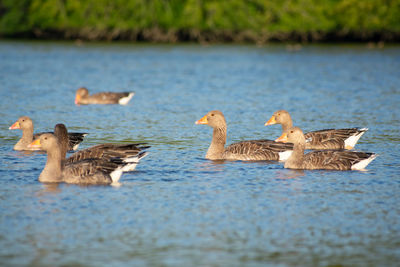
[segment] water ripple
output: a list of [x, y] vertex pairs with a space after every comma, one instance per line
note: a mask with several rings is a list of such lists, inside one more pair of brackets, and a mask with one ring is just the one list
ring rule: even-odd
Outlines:
[[[329, 46], [307, 46], [298, 53], [288, 53], [282, 45], [270, 45], [266, 47], [234, 46], [91, 44], [20, 42], [1, 41], [0, 46], [0, 164], [0, 247], [0, 262], [5, 265], [123, 266], [128, 265], [185, 266], [210, 265], [221, 266], [292, 266], [303, 265], [395, 266], [399, 262], [400, 210], [399, 206], [400, 174], [399, 104], [400, 100], [400, 50], [396, 45], [373, 51], [357, 45]], [[365, 172], [309, 171], [287, 170], [278, 162], [213, 162], [203, 159], [212, 136], [212, 128], [193, 123], [210, 110], [219, 109], [224, 112], [228, 125], [227, 144], [246, 139], [277, 138], [282, 130], [279, 126], [263, 127], [274, 111], [283, 108], [289, 110], [297, 125], [307, 131], [325, 128], [368, 127], [368, 131], [357, 146], [357, 150], [378, 152], [379, 156]], [[9, 131], [8, 127], [21, 115], [30, 115], [34, 121], [36, 131], [51, 131], [56, 123], [65, 123], [70, 131], [89, 132], [81, 148], [105, 142], [146, 142], [152, 146], [135, 171], [123, 175], [119, 186], [48, 185], [39, 183], [37, 179], [46, 161], [45, 154], [13, 151], [12, 147], [21, 135], [21, 131]], [[83, 85], [94, 91], [135, 91], [136, 95], [128, 106], [74, 106], [74, 90]]]

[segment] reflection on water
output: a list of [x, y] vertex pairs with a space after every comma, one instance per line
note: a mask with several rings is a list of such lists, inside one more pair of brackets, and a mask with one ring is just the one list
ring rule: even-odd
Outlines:
[[[124, 266], [128, 265], [173, 266], [233, 266], [238, 265], [305, 266], [316, 265], [395, 266], [399, 263], [398, 242], [400, 233], [399, 182], [400, 157], [399, 152], [400, 48], [394, 45], [375, 51], [356, 45], [328, 46], [304, 46], [293, 54], [283, 45], [255, 46], [180, 46], [113, 44], [84, 44], [77, 46], [72, 43], [4, 42], [0, 43], [0, 175], [0, 262], [6, 266], [32, 265], [37, 266]], [[349, 171], [301, 171], [284, 169], [281, 162], [210, 161], [203, 159], [211, 140], [209, 127], [197, 127], [192, 123], [210, 110], [220, 109], [226, 117], [228, 128], [228, 144], [249, 139], [275, 139], [281, 134], [281, 128], [263, 126], [273, 112], [279, 109], [289, 110], [296, 125], [306, 131], [330, 128], [368, 127], [369, 131], [359, 140], [356, 150], [377, 152], [380, 156], [369, 165], [367, 172]], [[37, 179], [46, 162], [46, 155], [40, 152], [20, 152], [11, 150], [21, 133], [9, 131], [8, 127], [21, 115], [29, 115], [34, 120], [36, 132], [51, 131], [56, 123], [65, 123], [70, 131], [89, 132], [80, 149], [104, 142], [147, 142], [151, 146], [149, 155], [141, 161], [134, 172], [122, 174], [119, 186], [82, 186], [62, 184], [40, 184]], [[84, 85], [92, 92], [134, 90], [136, 94], [127, 106], [74, 106], [75, 89]]]
[[47, 193], [60, 193], [61, 191], [61, 189], [59, 187], [59, 183], [43, 183], [43, 188], [42, 190], [38, 192], [37, 196], [40, 196]]
[[276, 173], [276, 179], [294, 179], [299, 178], [304, 176], [305, 174], [304, 170], [291, 170], [293, 169], [288, 170], [284, 169], [286, 170], [278, 171]]

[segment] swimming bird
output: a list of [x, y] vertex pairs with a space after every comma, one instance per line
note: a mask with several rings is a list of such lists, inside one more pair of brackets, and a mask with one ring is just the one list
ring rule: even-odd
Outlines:
[[[28, 146], [33, 140], [38, 138], [42, 133], [38, 133], [34, 134], [34, 125], [32, 120], [27, 116], [22, 116], [11, 126], [9, 128], [10, 130], [17, 129], [21, 129], [23, 133], [21, 138], [14, 146], [14, 150], [38, 150], [33, 148], [29, 148]], [[78, 149], [79, 145], [83, 140], [87, 133], [80, 133], [75, 132], [71, 133], [68, 133], [68, 143], [67, 150], [69, 151]], [[57, 129], [54, 130], [57, 131]]]
[[[305, 133], [306, 143], [306, 149], [353, 149], [356, 144], [360, 138], [369, 128], [346, 128], [344, 129], [327, 129], [309, 132]], [[265, 124], [265, 126], [270, 125], [277, 124], [281, 124], [283, 133], [288, 131], [293, 125], [292, 119], [289, 113], [285, 110], [277, 110]]]
[[209, 147], [205, 157], [206, 159], [215, 160], [240, 160], [244, 161], [275, 160], [285, 160], [292, 151], [292, 144], [286, 144], [275, 142], [272, 140], [255, 140], [243, 141], [236, 143], [234, 143], [226, 147], [225, 146], [227, 134], [227, 127], [224, 115], [221, 111], [216, 110], [208, 112], [202, 119], [195, 122], [197, 124], [205, 124], [211, 126], [213, 129], [213, 135], [210, 147]]
[[41, 135], [39, 138], [32, 142], [29, 146], [43, 150], [47, 152], [47, 162], [39, 177], [39, 181], [44, 183], [61, 182], [76, 184], [110, 184], [118, 182], [125, 168], [131, 164], [137, 164], [136, 159], [133, 163], [126, 159], [117, 157], [103, 158], [89, 158], [77, 161], [71, 163], [62, 161], [61, 148], [57, 137], [52, 134], [47, 133]]
[[136, 93], [132, 92], [102, 92], [90, 95], [88, 89], [84, 87], [80, 87], [82, 88], [77, 89], [76, 93], [75, 102], [76, 105], [99, 104], [115, 104], [126, 105], [134, 95]]
[[61, 153], [61, 157], [64, 163], [72, 163], [80, 161], [87, 159], [105, 159], [120, 158], [127, 162], [134, 163], [137, 164], [130, 164], [124, 167], [123, 171], [125, 172], [134, 170], [139, 161], [147, 155], [147, 152], [143, 150], [150, 148], [146, 143], [139, 143], [117, 144], [101, 144], [90, 147], [76, 152], [66, 158], [66, 150], [68, 139], [68, 132], [66, 126], [63, 124], [57, 124], [55, 128], [58, 128], [54, 135], [57, 137], [60, 147]]
[[306, 139], [301, 129], [297, 127], [293, 127], [281, 135], [276, 141], [281, 142], [289, 142], [294, 144], [293, 154], [285, 161], [284, 166], [285, 168], [296, 169], [307, 169], [311, 170], [315, 169], [336, 170], [362, 170], [373, 160], [378, 156], [374, 153], [366, 152], [360, 152], [345, 150], [317, 150], [304, 154], [306, 143]]

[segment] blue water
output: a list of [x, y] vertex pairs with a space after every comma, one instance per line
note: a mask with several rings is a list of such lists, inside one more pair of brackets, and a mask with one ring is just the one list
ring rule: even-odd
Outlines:
[[[131, 266], [135, 265], [170, 266], [398, 266], [400, 253], [400, 46], [390, 46], [374, 50], [361, 45], [337, 45], [306, 46], [296, 53], [287, 51], [283, 45], [256, 46], [216, 45], [209, 46], [183, 45], [84, 44], [49, 42], [23, 42], [1, 41], [0, 50], [0, 266]], [[297, 125], [307, 131], [326, 128], [365, 127], [370, 128], [356, 146], [357, 150], [376, 152], [380, 156], [368, 166], [366, 171], [296, 171], [284, 169], [282, 164], [275, 162], [213, 162], [203, 159], [212, 137], [212, 128], [193, 123], [214, 108], [224, 112], [228, 125], [228, 143], [249, 139], [276, 138], [280, 135], [280, 126], [263, 126], [275, 110], [288, 109]], [[8, 128], [21, 115], [28, 115], [34, 120], [36, 132], [51, 130], [56, 123], [65, 123], [70, 131], [90, 132], [80, 148], [104, 142], [148, 142], [151, 146], [149, 155], [141, 161], [135, 172], [122, 175], [120, 187], [107, 186], [45, 185], [36, 181], [46, 161], [46, 155], [38, 153], [28, 154], [11, 150], [22, 133]], [[135, 90], [136, 94], [128, 106], [74, 106], [75, 89], [85, 85], [91, 92]]]

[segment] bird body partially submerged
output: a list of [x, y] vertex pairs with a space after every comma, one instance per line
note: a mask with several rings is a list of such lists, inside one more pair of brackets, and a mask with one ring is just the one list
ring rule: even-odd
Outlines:
[[[33, 121], [27, 116], [22, 116], [11, 126], [9, 128], [10, 130], [17, 129], [22, 129], [23, 134], [20, 140], [14, 145], [14, 150], [37, 150], [39, 149], [30, 147], [29, 148], [29, 144], [34, 140], [39, 138], [45, 132], [33, 134], [34, 128]], [[83, 140], [87, 133], [72, 132], [73, 133], [68, 133], [67, 138], [68, 138], [67, 147], [66, 146], [67, 151], [77, 150], [80, 144]], [[55, 133], [57, 130], [55, 127]], [[50, 131], [45, 133], [51, 133]]]
[[[369, 128], [362, 128], [352, 127], [354, 128], [334, 129], [328, 129], [320, 130], [309, 132], [304, 134], [306, 139], [306, 149], [353, 149], [360, 138]], [[282, 128], [282, 133], [286, 132], [293, 127], [292, 119], [289, 113], [285, 110], [277, 110], [265, 124], [266, 125], [281, 124]]]
[[208, 112], [203, 118], [195, 122], [198, 124], [207, 124], [213, 128], [213, 137], [210, 146], [207, 151], [205, 158], [212, 160], [238, 160], [249, 161], [272, 160], [285, 160], [288, 154], [290, 154], [293, 147], [291, 144], [278, 143], [272, 140], [255, 140], [243, 141], [229, 145], [230, 146], [225, 147], [227, 132], [227, 128], [224, 115], [218, 110]]
[[[46, 164], [39, 177], [39, 181], [44, 182], [63, 182], [77, 184], [109, 184], [118, 182], [123, 172], [133, 171], [140, 159], [146, 156], [146, 152], [142, 151], [143, 147], [139, 148], [138, 144], [118, 145], [113, 145], [113, 150], [110, 145], [103, 145], [102, 150], [100, 145], [95, 148], [74, 154], [69, 158], [65, 159], [64, 152], [62, 146], [63, 141], [52, 134], [42, 134], [40, 138], [31, 143], [29, 146], [45, 150], [48, 154]], [[124, 150], [125, 147], [129, 147], [129, 150]], [[105, 147], [111, 148], [108, 151]]]
[[100, 104], [114, 104], [127, 105], [135, 93], [133, 92], [102, 92], [89, 95], [89, 91], [84, 87], [80, 87], [76, 92], [75, 103], [77, 105]]
[[308, 169], [312, 170], [314, 169], [337, 170], [363, 170], [371, 161], [375, 159], [377, 155], [375, 153], [365, 152], [360, 152], [345, 150], [320, 150], [314, 151], [304, 154], [306, 139], [301, 129], [297, 127], [294, 127], [285, 132], [275, 141], [284, 142], [289, 142], [294, 144], [293, 154], [285, 161], [284, 167], [294, 169]]

